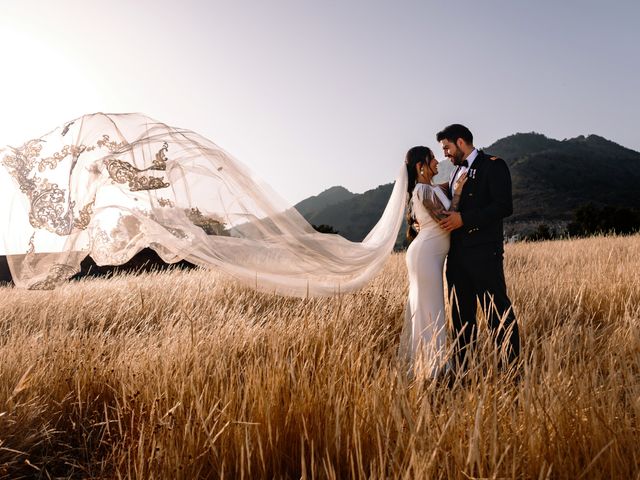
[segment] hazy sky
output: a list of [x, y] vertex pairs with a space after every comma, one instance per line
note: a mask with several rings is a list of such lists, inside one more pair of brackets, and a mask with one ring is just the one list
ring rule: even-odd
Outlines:
[[15, 144], [40, 135], [79, 115], [95, 112], [142, 112], [168, 124], [188, 128], [203, 134], [248, 165], [292, 203], [339, 183], [358, 193], [393, 180], [408, 148], [419, 143], [436, 149], [435, 132], [450, 122], [465, 123], [474, 133], [479, 147], [511, 133], [537, 131], [559, 139], [595, 133], [640, 151], [640, 1], [461, 0], [457, 1], [279, 1], [179, 1], [0, 0], [0, 144]]

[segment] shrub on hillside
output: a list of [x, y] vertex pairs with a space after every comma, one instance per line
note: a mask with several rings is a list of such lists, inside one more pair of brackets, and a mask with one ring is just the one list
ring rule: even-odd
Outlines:
[[628, 234], [640, 231], [640, 210], [617, 206], [607, 206], [599, 207], [591, 203], [578, 208], [574, 212], [574, 220], [568, 224], [568, 231], [569, 235], [583, 237], [601, 233]]

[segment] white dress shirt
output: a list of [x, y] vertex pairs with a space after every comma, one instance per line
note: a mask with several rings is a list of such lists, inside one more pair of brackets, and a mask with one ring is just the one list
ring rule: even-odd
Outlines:
[[451, 195], [453, 198], [453, 189], [457, 180], [461, 175], [469, 170], [478, 154], [478, 150], [474, 148], [474, 150], [470, 153], [466, 159], [468, 166], [466, 167], [463, 166], [454, 170], [454, 176], [450, 184], [451, 191]]

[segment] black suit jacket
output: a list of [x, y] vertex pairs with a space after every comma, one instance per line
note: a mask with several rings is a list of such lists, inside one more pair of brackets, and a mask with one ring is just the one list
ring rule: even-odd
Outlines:
[[501, 158], [490, 156], [480, 150], [469, 171], [469, 177], [463, 188], [459, 208], [464, 226], [451, 232], [451, 252], [455, 253], [466, 250], [470, 247], [482, 247], [503, 249], [503, 218], [507, 217], [513, 213], [511, 176], [507, 165]]

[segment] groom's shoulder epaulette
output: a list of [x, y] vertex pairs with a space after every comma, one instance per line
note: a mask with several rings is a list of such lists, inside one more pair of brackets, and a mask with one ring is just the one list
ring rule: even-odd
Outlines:
[[498, 160], [502, 160], [502, 158], [498, 156], [493, 155], [484, 151], [485, 150], [481, 150], [482, 155], [488, 159], [489, 160], [494, 161]]

